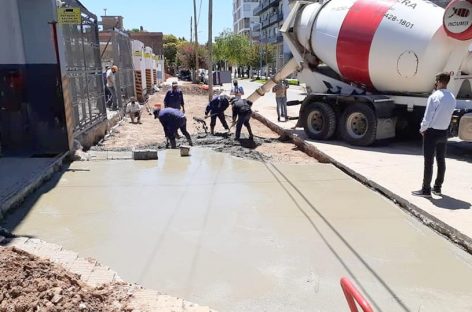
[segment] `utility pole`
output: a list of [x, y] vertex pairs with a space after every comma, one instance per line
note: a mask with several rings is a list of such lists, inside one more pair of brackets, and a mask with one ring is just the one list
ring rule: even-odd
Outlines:
[[212, 25], [213, 5], [213, 1], [209, 0], [209, 8], [208, 35], [208, 55], [209, 53], [208, 62], [208, 73], [209, 97], [209, 101], [211, 101], [213, 97], [213, 71], [212, 50]]
[[194, 22], [195, 42], [195, 66], [194, 81], [198, 83], [199, 82], [198, 71], [199, 66], [198, 61], [198, 34], [197, 15], [196, 4], [196, 0], [193, 0], [194, 12]]
[[193, 41], [193, 18], [191, 15], [190, 22], [190, 43], [194, 42]]

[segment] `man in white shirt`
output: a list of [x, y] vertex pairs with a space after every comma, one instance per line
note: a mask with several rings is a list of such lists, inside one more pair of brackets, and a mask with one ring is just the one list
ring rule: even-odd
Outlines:
[[106, 86], [108, 89], [111, 95], [111, 108], [114, 110], [118, 109], [117, 108], [117, 103], [116, 86], [115, 73], [118, 72], [118, 68], [115, 64], [111, 67], [112, 68], [107, 70], [106, 75]]
[[431, 197], [431, 184], [433, 172], [434, 154], [436, 157], [438, 171], [432, 192], [436, 195], [441, 195], [441, 189], [444, 179], [446, 167], [445, 160], [448, 131], [452, 115], [456, 106], [456, 100], [453, 94], [447, 88], [450, 78], [450, 73], [441, 73], [436, 76], [435, 91], [428, 99], [424, 116], [421, 125], [420, 132], [423, 137], [424, 169], [423, 185], [421, 190], [412, 192], [413, 195], [425, 197]]
[[137, 100], [133, 97], [130, 98], [130, 103], [128, 103], [126, 109], [126, 113], [128, 113], [132, 123], [135, 123], [134, 119], [137, 118], [137, 123], [141, 124], [141, 105], [136, 101]]

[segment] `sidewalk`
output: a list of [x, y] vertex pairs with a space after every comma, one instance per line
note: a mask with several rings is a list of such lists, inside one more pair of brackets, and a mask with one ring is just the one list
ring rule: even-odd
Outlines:
[[[287, 122], [277, 122], [275, 99], [270, 98], [274, 96], [270, 94], [258, 100], [253, 107], [263, 118], [282, 129], [293, 137], [305, 140], [323, 154], [335, 165], [361, 181], [381, 192], [417, 217], [426, 224], [472, 252], [472, 212], [471, 208], [472, 198], [472, 182], [470, 178], [472, 174], [472, 147], [468, 142], [451, 141], [448, 145], [448, 152], [446, 179], [443, 189], [443, 197], [434, 196], [430, 199], [420, 198], [411, 195], [411, 191], [419, 189], [421, 185], [423, 170], [423, 158], [420, 142], [395, 142], [385, 146], [365, 147], [352, 146], [340, 141], [310, 141], [301, 128], [293, 129], [297, 121], [294, 119]], [[297, 117], [300, 106], [292, 106], [288, 108], [289, 117]], [[294, 92], [289, 95], [289, 100], [300, 99], [300, 95]], [[247, 97], [251, 92], [246, 92]], [[253, 89], [248, 85], [248, 89]]]
[[36, 158], [4, 157], [0, 158], [0, 220], [8, 211], [23, 201], [25, 197], [31, 193], [37, 188], [46, 180], [52, 176], [60, 167], [66, 154], [52, 158]]

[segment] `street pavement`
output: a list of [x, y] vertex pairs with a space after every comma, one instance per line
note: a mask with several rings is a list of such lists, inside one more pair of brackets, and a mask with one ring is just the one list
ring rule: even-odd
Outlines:
[[339, 283], [341, 276], [348, 276], [367, 297], [376, 311], [472, 311], [472, 256], [425, 226], [379, 194], [354, 180], [331, 164], [302, 165], [274, 164], [242, 159], [204, 149], [192, 148], [190, 157], [180, 157], [177, 150], [160, 152], [158, 161], [135, 161], [114, 155], [115, 160], [102, 160], [72, 163], [68, 169], [47, 184], [2, 224], [17, 234], [41, 239], [78, 252], [81, 257], [91, 257], [108, 266], [124, 279], [167, 294], [211, 306], [220, 311], [348, 311]]
[[55, 172], [55, 166], [61, 166], [63, 156], [58, 157], [42, 157], [38, 158], [34, 157], [0, 157], [0, 220], [5, 213], [20, 202], [31, 192], [42, 184], [42, 181]]
[[[326, 141], [315, 141], [308, 139], [301, 128], [293, 129], [297, 121], [293, 119], [288, 122], [277, 122], [275, 98], [273, 94], [269, 93], [254, 103], [253, 108], [270, 121], [305, 140], [336, 161], [361, 176], [363, 180], [368, 181], [414, 205], [468, 237], [472, 239], [472, 212], [471, 208], [472, 198], [472, 168], [470, 164], [472, 160], [472, 144], [455, 139], [449, 140], [446, 177], [443, 187], [443, 196], [439, 197], [433, 195], [433, 199], [420, 198], [411, 195], [411, 191], [420, 189], [423, 175], [423, 159], [420, 141], [407, 142], [395, 141], [384, 145], [369, 147], [355, 147], [338, 140]], [[303, 87], [289, 88], [288, 100], [300, 100], [305, 97]], [[246, 90], [246, 98], [261, 84], [242, 79], [242, 84]], [[300, 105], [288, 107], [289, 116], [296, 117], [299, 111]]]

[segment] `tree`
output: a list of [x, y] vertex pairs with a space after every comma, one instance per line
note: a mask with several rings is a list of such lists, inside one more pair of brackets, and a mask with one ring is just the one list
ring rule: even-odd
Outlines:
[[177, 53], [179, 46], [186, 40], [183, 38], [178, 38], [175, 36], [171, 34], [165, 34], [163, 37], [163, 43], [164, 55], [167, 68], [174, 68], [178, 65], [176, 55], [177, 57]]
[[[179, 64], [187, 69], [195, 69], [195, 47], [194, 43], [184, 42], [179, 45], [177, 52], [177, 59]], [[207, 68], [207, 50], [201, 44], [198, 48], [199, 64], [200, 68]]]
[[232, 33], [229, 29], [223, 32], [216, 38], [214, 46], [214, 61], [218, 62], [221, 61], [226, 62], [230, 65], [246, 65], [249, 61], [249, 56], [251, 49], [251, 43], [249, 39], [246, 35]]

